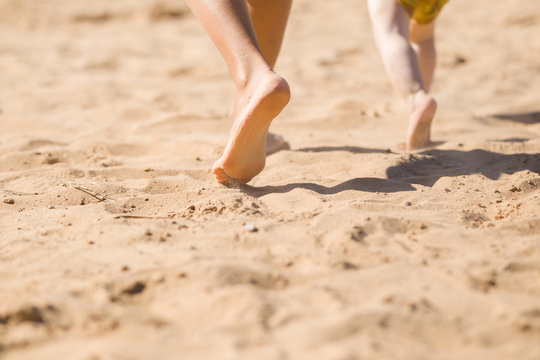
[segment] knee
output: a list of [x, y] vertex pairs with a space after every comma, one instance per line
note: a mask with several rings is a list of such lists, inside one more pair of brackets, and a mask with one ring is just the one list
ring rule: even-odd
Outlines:
[[420, 25], [412, 22], [410, 29], [409, 40], [414, 43], [419, 45], [426, 46], [434, 44], [434, 22], [429, 24], [424, 25]]
[[381, 49], [386, 52], [394, 52], [392, 51], [400, 52], [405, 48], [409, 46], [409, 42], [405, 35], [400, 33], [397, 29], [393, 29], [382, 29], [375, 32], [375, 37], [378, 44]]
[[435, 42], [433, 37], [425, 39], [410, 39], [410, 43], [418, 48], [423, 50], [424, 51], [433, 51], [435, 48]]

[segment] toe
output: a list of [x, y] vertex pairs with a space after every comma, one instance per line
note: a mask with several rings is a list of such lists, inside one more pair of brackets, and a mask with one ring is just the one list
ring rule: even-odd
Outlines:
[[228, 183], [231, 179], [226, 173], [222, 165], [218, 160], [213, 166], [212, 168], [212, 172], [219, 183]]

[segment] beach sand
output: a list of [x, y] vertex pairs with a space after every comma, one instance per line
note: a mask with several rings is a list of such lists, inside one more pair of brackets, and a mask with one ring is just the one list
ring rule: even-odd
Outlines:
[[439, 64], [433, 89], [440, 108], [434, 123], [435, 148], [410, 154], [402, 152], [408, 120], [406, 108], [388, 81], [373, 42], [365, 1], [295, 0], [277, 71], [289, 81], [294, 96], [270, 130], [287, 138], [291, 148], [268, 156], [266, 169], [244, 188], [231, 189], [217, 184], [209, 170], [226, 145], [228, 131], [227, 112], [233, 98], [233, 86], [223, 62], [196, 19], [182, 1], [108, 0], [0, 0], [0, 359], [344, 359], [540, 359], [540, 3], [533, 1], [452, 0], [442, 12], [438, 27]]

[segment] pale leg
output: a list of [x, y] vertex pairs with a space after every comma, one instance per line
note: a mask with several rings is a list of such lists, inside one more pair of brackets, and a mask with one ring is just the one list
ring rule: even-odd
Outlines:
[[437, 105], [434, 99], [428, 95], [422, 75], [418, 59], [415, 51], [409, 42], [409, 27], [410, 19], [408, 14], [402, 6], [396, 0], [367, 0], [375, 39], [388, 75], [393, 85], [399, 93], [408, 103], [410, 112], [410, 117], [406, 143], [407, 151], [428, 146], [431, 142], [430, 137], [431, 123], [436, 111]]
[[276, 74], [262, 55], [245, 0], [187, 0], [188, 4], [203, 25], [226, 62], [236, 87], [237, 94], [230, 137], [223, 155], [215, 163], [212, 170], [218, 182], [225, 183], [239, 182], [244, 184], [261, 172], [265, 165], [266, 153], [265, 154], [267, 132], [271, 122], [281, 111], [289, 101], [290, 91], [287, 82]]

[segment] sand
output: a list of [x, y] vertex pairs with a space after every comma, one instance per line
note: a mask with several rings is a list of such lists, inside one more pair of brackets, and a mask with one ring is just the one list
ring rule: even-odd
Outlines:
[[372, 39], [365, 1], [296, 0], [277, 71], [289, 80], [294, 95], [290, 104], [270, 128], [290, 141], [290, 149], [269, 155], [266, 169], [245, 188], [232, 189], [216, 184], [209, 169], [224, 148], [228, 133], [227, 112], [233, 98], [231, 82], [224, 64], [199, 24], [182, 1], [106, 0], [0, 0], [0, 359], [348, 359], [540, 359], [540, 3], [533, 1], [452, 0], [441, 14], [438, 30], [439, 61], [433, 93], [440, 104], [433, 135], [438, 147], [410, 154], [402, 152], [407, 126], [406, 108], [389, 84]]

